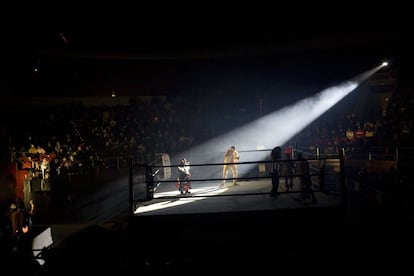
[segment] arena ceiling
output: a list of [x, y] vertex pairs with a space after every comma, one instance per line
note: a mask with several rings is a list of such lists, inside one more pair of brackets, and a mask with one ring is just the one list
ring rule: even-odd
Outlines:
[[[238, 79], [251, 75], [271, 75], [279, 72], [304, 76], [307, 72], [304, 68], [320, 65], [329, 68], [350, 67], [356, 72], [375, 65], [376, 61], [382, 58], [400, 58], [410, 52], [405, 33], [407, 26], [400, 22], [361, 20], [351, 16], [348, 20], [338, 19], [334, 13], [321, 20], [308, 15], [300, 19], [291, 18], [259, 20], [238, 19], [234, 21], [230, 20], [191, 20], [161, 21], [156, 18], [136, 20], [79, 19], [31, 22], [11, 20], [3, 25], [2, 32], [6, 42], [4, 47], [6, 64], [3, 82], [6, 91], [11, 95], [99, 95], [115, 89], [126, 95], [133, 94], [164, 93], [165, 90], [172, 90], [185, 79], [193, 84], [211, 74], [216, 74], [226, 78], [228, 72], [234, 71]], [[338, 69], [340, 74], [345, 69]]]

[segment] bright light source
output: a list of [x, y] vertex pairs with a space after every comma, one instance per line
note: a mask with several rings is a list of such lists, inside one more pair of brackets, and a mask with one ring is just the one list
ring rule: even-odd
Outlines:
[[385, 61], [385, 62], [382, 63], [382, 66], [388, 66], [389, 63]]

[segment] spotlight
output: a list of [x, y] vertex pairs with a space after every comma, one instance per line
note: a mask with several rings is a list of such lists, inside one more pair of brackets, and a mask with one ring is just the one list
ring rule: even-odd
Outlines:
[[381, 66], [383, 66], [384, 67], [389, 65], [390, 64], [386, 61], [384, 61]]

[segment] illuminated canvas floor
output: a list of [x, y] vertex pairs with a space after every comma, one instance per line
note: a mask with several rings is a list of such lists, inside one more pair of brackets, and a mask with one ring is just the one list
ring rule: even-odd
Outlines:
[[134, 214], [137, 216], [146, 215], [185, 214], [204, 213], [227, 212], [254, 211], [312, 207], [332, 206], [340, 204], [340, 199], [335, 195], [330, 195], [320, 192], [315, 192], [316, 203], [312, 205], [310, 201], [302, 202], [296, 200], [300, 196], [298, 192], [287, 193], [282, 192], [275, 198], [270, 196], [271, 186], [270, 180], [260, 180], [258, 181], [240, 181], [238, 186], [233, 186], [228, 182], [224, 188], [220, 188], [219, 183], [209, 183], [207, 182], [194, 184], [191, 190], [191, 194], [185, 195], [181, 195], [176, 189], [174, 184], [163, 185], [157, 188], [154, 194], [154, 199], [150, 201], [140, 202], [136, 204], [136, 208]]

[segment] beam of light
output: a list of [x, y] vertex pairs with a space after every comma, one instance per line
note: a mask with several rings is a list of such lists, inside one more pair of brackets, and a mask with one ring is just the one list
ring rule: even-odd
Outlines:
[[190, 197], [186, 198], [182, 198], [175, 200], [167, 200], [160, 202], [150, 204], [141, 206], [138, 206], [136, 210], [135, 209], [134, 214], [139, 214], [153, 211], [158, 210], [175, 207], [185, 204], [192, 203], [196, 201], [204, 199], [204, 197]]
[[138, 214], [150, 212], [158, 210], [165, 210], [169, 208], [174, 210], [164, 211], [175, 213], [174, 207], [175, 207], [190, 203], [193, 203], [224, 192], [228, 190], [228, 188], [219, 188], [215, 185], [211, 186], [212, 185], [198, 185], [198, 187], [191, 189], [191, 195], [180, 196], [177, 189], [164, 188], [163, 191], [154, 193], [154, 200], [150, 202], [145, 202], [142, 204], [138, 204], [135, 208], [134, 214]]
[[[318, 118], [346, 96], [357, 88], [363, 82], [384, 66], [382, 64], [338, 85], [327, 88], [312, 96], [301, 100], [291, 106], [287, 106], [261, 118], [213, 139], [205, 143], [183, 152], [176, 156], [172, 157], [172, 164], [178, 164], [178, 160], [185, 156], [192, 164], [205, 164], [222, 163], [225, 150], [232, 145], [236, 145], [237, 149], [240, 153], [240, 162], [247, 162], [264, 160], [270, 155], [269, 151], [247, 152], [257, 149], [259, 146], [266, 149], [271, 149], [277, 146], [281, 146]], [[208, 166], [192, 166], [192, 179], [222, 178], [222, 165], [210, 165]], [[239, 177], [251, 170], [253, 166], [257, 166], [257, 164], [239, 164]], [[192, 185], [197, 185], [194, 181]]]
[[[195, 195], [199, 197], [202, 196], [209, 196], [218, 194], [223, 192], [227, 190], [227, 188], [218, 188], [217, 186], [205, 185], [204, 184], [202, 188], [199, 184], [200, 187], [192, 189], [191, 190], [192, 195]], [[155, 199], [160, 198], [173, 196], [177, 196], [178, 194], [177, 190], [175, 188], [172, 192], [171, 190], [156, 193], [154, 196]]]

